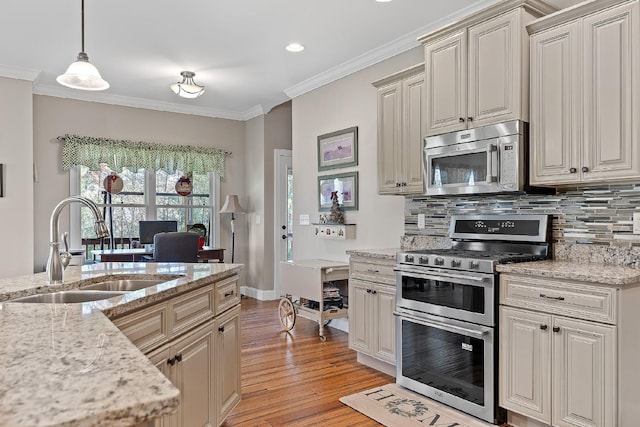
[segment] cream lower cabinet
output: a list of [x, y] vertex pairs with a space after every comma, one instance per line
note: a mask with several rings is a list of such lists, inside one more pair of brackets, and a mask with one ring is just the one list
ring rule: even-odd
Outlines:
[[396, 362], [396, 348], [395, 319], [393, 314], [396, 304], [395, 277], [393, 273], [393, 264], [389, 261], [376, 261], [366, 258], [357, 258], [351, 257], [350, 266], [349, 293], [349, 347], [361, 354], [388, 364], [384, 368], [385, 372], [392, 373]]
[[551, 18], [543, 18], [527, 27], [530, 33], [531, 71], [530, 153], [531, 163], [531, 184], [552, 186], [617, 181], [637, 181], [640, 176], [640, 126], [637, 119], [637, 112], [640, 108], [640, 7], [638, 1], [623, 1], [602, 0], [582, 3], [579, 7], [568, 9]]
[[619, 352], [625, 347], [619, 347], [617, 319], [619, 314], [617, 310], [618, 290], [605, 286], [596, 286], [579, 282], [551, 280], [513, 276], [502, 274], [501, 279], [501, 304], [499, 312], [499, 405], [505, 409], [552, 426], [613, 427], [620, 425], [618, 420]]
[[112, 320], [129, 339], [141, 349], [158, 368], [180, 391], [180, 404], [176, 413], [154, 421], [156, 427], [220, 426], [228, 414], [241, 400], [240, 343], [240, 300], [238, 276], [233, 276], [214, 283], [206, 285]]

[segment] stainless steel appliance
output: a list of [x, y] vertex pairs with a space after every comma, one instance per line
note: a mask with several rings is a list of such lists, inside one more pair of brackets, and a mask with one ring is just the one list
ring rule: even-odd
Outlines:
[[[531, 189], [526, 185], [528, 174], [528, 123], [517, 120], [424, 138], [424, 160], [423, 165], [424, 195], [475, 194], [505, 192], [520, 192]], [[532, 189], [540, 193], [541, 189]]]
[[496, 264], [544, 259], [548, 257], [550, 248], [548, 228], [549, 222], [547, 215], [487, 215], [483, 216], [452, 216], [449, 234], [453, 241], [451, 249], [409, 251], [397, 253], [396, 275], [397, 285], [396, 330], [397, 369], [396, 383], [494, 424], [504, 421], [504, 412], [497, 407], [497, 334], [498, 277], [495, 271]]

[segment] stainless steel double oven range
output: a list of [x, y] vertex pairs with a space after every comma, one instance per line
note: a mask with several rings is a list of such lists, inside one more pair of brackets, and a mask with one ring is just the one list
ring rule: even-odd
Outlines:
[[416, 392], [492, 423], [504, 422], [504, 412], [497, 407], [497, 336], [498, 276], [495, 270], [496, 264], [544, 259], [550, 254], [549, 217], [545, 215], [486, 215], [482, 216], [452, 216], [449, 235], [453, 241], [451, 249], [422, 250], [399, 252], [396, 261], [397, 301], [396, 314], [397, 383]]

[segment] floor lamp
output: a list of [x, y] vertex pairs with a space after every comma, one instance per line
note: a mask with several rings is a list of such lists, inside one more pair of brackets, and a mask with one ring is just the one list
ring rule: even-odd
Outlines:
[[244, 212], [243, 208], [240, 206], [237, 195], [227, 195], [223, 206], [219, 213], [231, 213], [231, 232], [232, 236], [231, 249], [231, 262], [234, 263], [234, 255], [235, 233], [234, 226], [235, 214], [243, 214]]

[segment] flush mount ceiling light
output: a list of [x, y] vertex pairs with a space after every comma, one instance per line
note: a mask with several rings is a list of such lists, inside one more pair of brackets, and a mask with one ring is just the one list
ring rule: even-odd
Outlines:
[[180, 73], [183, 78], [182, 82], [178, 82], [170, 85], [170, 89], [176, 94], [182, 97], [187, 98], [195, 98], [203, 94], [205, 90], [203, 86], [196, 84], [193, 79], [196, 73], [189, 71], [183, 71]]
[[81, 52], [78, 54], [77, 61], [72, 63], [63, 75], [58, 76], [56, 79], [59, 84], [75, 89], [97, 91], [108, 89], [110, 84], [102, 78], [96, 67], [89, 62], [88, 56], [84, 51], [84, 0], [81, 0]]
[[300, 52], [304, 50], [304, 46], [298, 43], [289, 43], [291, 44], [287, 45], [285, 49], [288, 51], [293, 52]]

